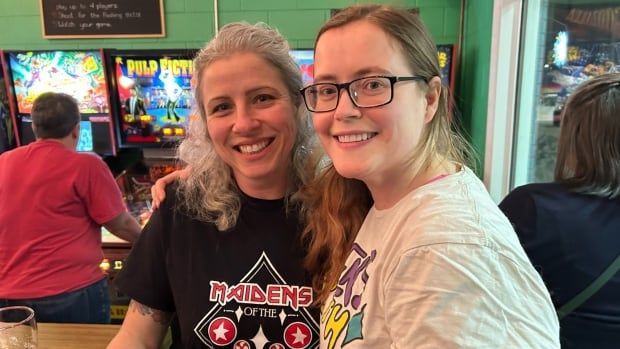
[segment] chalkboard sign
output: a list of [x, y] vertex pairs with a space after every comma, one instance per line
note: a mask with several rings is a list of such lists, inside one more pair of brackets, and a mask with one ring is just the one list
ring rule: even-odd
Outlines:
[[53, 39], [88, 38], [144, 37], [161, 37], [165, 36], [163, 0], [40, 0], [41, 17], [43, 37]]

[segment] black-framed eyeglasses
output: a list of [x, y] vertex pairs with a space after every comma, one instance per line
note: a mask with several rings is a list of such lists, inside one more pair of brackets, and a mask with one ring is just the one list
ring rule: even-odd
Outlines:
[[367, 76], [369, 77], [358, 78], [346, 83], [317, 83], [306, 87], [300, 90], [305, 102], [307, 109], [312, 112], [328, 112], [336, 109], [339, 102], [341, 89], [345, 88], [355, 106], [361, 108], [367, 108], [376, 107], [388, 104], [393, 100], [393, 94], [394, 84], [403, 81], [421, 81], [428, 82], [427, 78], [420, 76]]

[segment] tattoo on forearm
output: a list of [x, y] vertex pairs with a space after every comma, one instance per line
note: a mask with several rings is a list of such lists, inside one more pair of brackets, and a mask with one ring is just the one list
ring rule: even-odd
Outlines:
[[150, 316], [155, 322], [166, 326], [170, 323], [173, 313], [166, 312], [151, 308], [134, 300], [131, 300], [129, 306], [129, 310], [139, 313], [144, 316]]

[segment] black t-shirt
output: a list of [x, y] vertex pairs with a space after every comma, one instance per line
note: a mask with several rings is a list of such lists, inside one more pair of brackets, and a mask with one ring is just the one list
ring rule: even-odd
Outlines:
[[229, 231], [219, 232], [214, 225], [190, 218], [177, 207], [174, 191], [170, 187], [167, 198], [153, 215], [132, 250], [126, 264], [117, 279], [120, 290], [139, 302], [155, 309], [177, 313], [179, 337], [173, 339], [176, 345], [182, 343], [182, 348], [241, 348], [254, 349], [299, 348], [319, 348], [318, 308], [310, 306], [313, 300], [310, 276], [301, 265], [305, 253], [299, 238], [301, 228], [296, 210], [285, 211], [284, 200], [261, 200], [242, 195], [242, 206], [236, 226]]
[[[514, 190], [500, 204], [501, 209], [513, 224], [521, 242], [533, 264], [540, 273], [548, 288], [557, 309], [564, 305], [593, 282], [612, 262], [620, 252], [620, 199], [608, 199], [592, 195], [575, 193], [562, 184], [552, 183], [525, 185]], [[562, 320], [560, 324], [562, 348], [620, 348], [620, 275], [616, 274], [608, 283], [581, 306]]]

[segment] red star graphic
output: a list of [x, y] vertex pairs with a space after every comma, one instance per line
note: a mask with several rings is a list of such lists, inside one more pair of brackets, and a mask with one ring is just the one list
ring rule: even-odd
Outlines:
[[286, 345], [293, 349], [301, 349], [306, 348], [312, 339], [312, 334], [309, 328], [305, 323], [299, 322], [295, 322], [289, 325], [288, 325], [284, 332], [284, 337]]
[[209, 325], [208, 330], [209, 337], [212, 342], [218, 346], [222, 346], [230, 344], [237, 336], [237, 330], [235, 324], [229, 318], [225, 317], [218, 317], [212, 321]]

